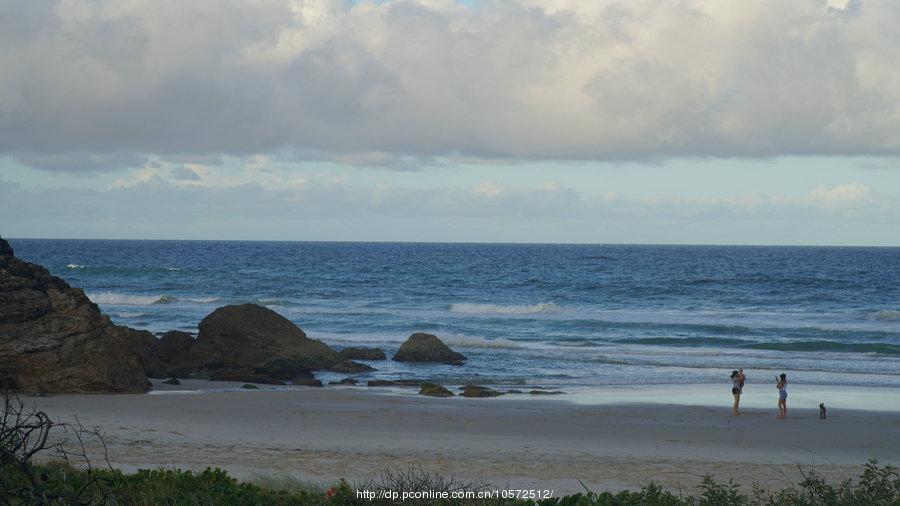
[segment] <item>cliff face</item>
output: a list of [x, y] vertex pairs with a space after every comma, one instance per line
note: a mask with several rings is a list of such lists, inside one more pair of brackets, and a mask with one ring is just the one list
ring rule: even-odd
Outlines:
[[151, 387], [131, 343], [133, 329], [113, 325], [87, 297], [81, 289], [71, 287], [63, 280], [53, 276], [42, 266], [18, 260], [7, 242], [0, 237], [0, 379], [24, 393], [52, 392], [143, 392]]

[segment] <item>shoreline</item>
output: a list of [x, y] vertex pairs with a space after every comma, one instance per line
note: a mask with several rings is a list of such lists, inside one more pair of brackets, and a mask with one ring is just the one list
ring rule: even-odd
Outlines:
[[556, 494], [583, 492], [579, 480], [596, 490], [636, 489], [652, 480], [674, 490], [691, 490], [707, 472], [726, 482], [730, 477], [748, 489], [754, 480], [769, 489], [799, 482], [798, 464], [812, 467], [827, 477], [839, 479], [855, 475], [868, 458], [877, 457], [884, 464], [896, 464], [900, 449], [900, 413], [840, 409], [822, 421], [815, 410], [791, 409], [787, 420], [775, 420], [773, 409], [748, 409], [739, 417], [731, 416], [729, 403], [718, 408], [656, 404], [581, 404], [561, 398], [505, 397], [489, 399], [435, 398], [396, 394], [365, 387], [325, 388], [219, 391], [208, 395], [63, 395], [23, 400], [47, 411], [53, 419], [69, 420], [76, 414], [85, 426], [102, 426], [113, 464], [121, 469], [222, 467], [242, 479], [285, 477], [321, 484], [343, 477], [356, 482], [387, 468], [418, 467], [458, 477], [523, 488], [552, 488]]
[[[647, 405], [682, 406], [730, 409], [733, 399], [729, 391], [730, 385], [685, 384], [596, 385], [589, 387], [567, 388], [563, 386], [499, 385], [489, 383], [483, 385], [500, 391], [516, 389], [522, 392], [490, 398], [497, 402], [546, 400], [588, 406]], [[860, 411], [900, 415], [900, 390], [889, 387], [875, 387], [828, 385], [789, 385], [788, 407], [790, 411], [808, 409], [818, 413], [818, 402], [825, 402], [830, 413]], [[160, 380], [151, 380], [154, 388], [145, 395], [192, 394], [196, 395], [239, 390], [243, 382], [213, 381], [181, 378], [181, 386], [166, 385]], [[741, 407], [758, 410], [775, 409], [778, 397], [774, 385], [748, 384], [741, 399]], [[358, 385], [324, 385], [322, 390], [348, 390], [417, 397], [418, 387], [389, 386], [369, 387], [363, 382]], [[260, 390], [279, 391], [293, 391], [310, 387], [288, 385], [282, 386], [255, 384]], [[539, 389], [549, 392], [562, 391], [562, 394], [528, 394], [530, 389]], [[458, 395], [460, 385], [443, 385]], [[347, 376], [328, 372], [327, 380]]]

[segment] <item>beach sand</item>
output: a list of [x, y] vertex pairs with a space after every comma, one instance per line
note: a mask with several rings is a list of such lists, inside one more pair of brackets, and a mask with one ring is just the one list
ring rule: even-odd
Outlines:
[[[565, 398], [429, 398], [364, 387], [332, 387], [200, 393], [160, 393], [149, 395], [64, 395], [26, 399], [56, 418], [70, 421], [75, 413], [85, 426], [102, 426], [113, 465], [124, 469], [221, 467], [242, 478], [291, 477], [319, 484], [332, 483], [343, 476], [352, 482], [386, 469], [416, 466], [461, 478], [486, 480], [503, 488], [552, 489], [556, 495], [583, 491], [578, 479], [595, 490], [635, 488], [652, 480], [674, 490], [692, 491], [705, 473], [712, 473], [720, 480], [734, 479], [748, 489], [755, 480], [768, 489], [794, 484], [801, 480], [796, 464], [807, 466], [832, 479], [856, 476], [865, 460], [876, 456], [883, 463], [900, 464], [900, 413], [834, 410], [827, 420], [819, 420], [817, 410], [792, 410], [787, 420], [775, 420], [775, 409], [748, 408], [741, 417], [732, 417], [728, 403], [718, 407], [656, 404], [588, 404], [571, 402]], [[202, 387], [202, 381], [185, 381], [185, 388]]]

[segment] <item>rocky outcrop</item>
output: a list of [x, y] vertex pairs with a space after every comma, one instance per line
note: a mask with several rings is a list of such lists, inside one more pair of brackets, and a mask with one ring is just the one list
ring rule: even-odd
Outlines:
[[444, 387], [440, 385], [426, 382], [421, 384], [419, 395], [429, 396], [436, 397], [452, 397], [456, 395]]
[[60, 278], [53, 276], [41, 266], [19, 260], [7, 242], [0, 237], [0, 378], [24, 393], [55, 392], [143, 392], [150, 388], [140, 360], [133, 347], [134, 329], [113, 325], [87, 297], [81, 289], [73, 288]]
[[329, 370], [334, 372], [351, 373], [359, 373], [376, 371], [376, 369], [365, 364], [364, 364], [350, 360], [343, 360], [329, 367]]
[[168, 367], [189, 367], [191, 360], [190, 354], [194, 341], [193, 336], [187, 332], [173, 330], [162, 334], [155, 344], [155, 352], [158, 359]]
[[386, 358], [384, 351], [378, 348], [358, 347], [348, 347], [350, 348], [345, 348], [339, 351], [340, 356], [344, 359], [349, 360], [385, 360]]
[[158, 339], [151, 333], [147, 331], [141, 331], [128, 328], [123, 331], [131, 345], [146, 376], [152, 378], [166, 378], [174, 375], [169, 374], [166, 367], [160, 360], [157, 353]]
[[221, 306], [200, 322], [199, 333], [191, 351], [199, 369], [235, 369], [260, 367], [273, 360], [281, 358], [293, 360], [310, 370], [324, 369], [340, 361], [339, 355], [324, 343], [310, 338], [296, 325], [270, 309], [253, 304]]
[[463, 355], [452, 350], [435, 336], [430, 334], [420, 333], [415, 333], [408, 338], [401, 346], [397, 353], [393, 356], [393, 360], [407, 362], [438, 362], [449, 363], [455, 365], [461, 365], [467, 358]]

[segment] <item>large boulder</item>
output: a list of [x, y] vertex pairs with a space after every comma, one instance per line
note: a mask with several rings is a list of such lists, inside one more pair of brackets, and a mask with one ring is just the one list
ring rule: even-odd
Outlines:
[[349, 347], [341, 350], [339, 353], [341, 357], [347, 360], [385, 360], [386, 358], [384, 351], [378, 348], [358, 347]]
[[465, 356], [452, 350], [434, 335], [422, 333], [415, 333], [408, 338], [393, 357], [393, 361], [414, 362], [440, 362], [456, 364], [460, 364], [467, 359]]
[[275, 359], [283, 358], [293, 360], [310, 370], [324, 369], [340, 361], [339, 354], [320, 341], [308, 338], [300, 328], [277, 313], [265, 307], [253, 304], [221, 306], [200, 322], [198, 336], [193, 345], [192, 353], [199, 368], [253, 369], [264, 365]]
[[144, 392], [150, 388], [140, 360], [133, 347], [134, 330], [114, 325], [88, 298], [81, 289], [74, 288], [42, 267], [16, 258], [12, 249], [6, 241], [0, 238], [0, 379], [24, 393], [85, 392]]

